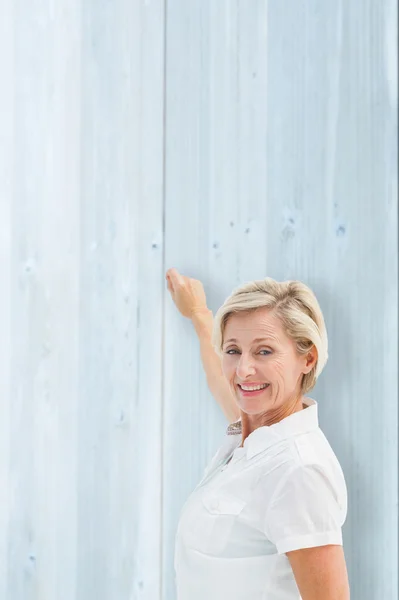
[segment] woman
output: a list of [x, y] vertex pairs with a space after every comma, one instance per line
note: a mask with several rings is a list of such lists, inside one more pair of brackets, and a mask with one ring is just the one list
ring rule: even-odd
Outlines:
[[202, 360], [209, 388], [230, 422], [224, 442], [208, 466], [202, 479], [185, 504], [181, 513], [176, 536], [175, 561], [177, 600], [348, 600], [349, 586], [340, 530], [346, 518], [347, 500], [345, 480], [338, 460], [318, 425], [317, 402], [305, 395], [313, 388], [327, 361], [327, 335], [321, 309], [312, 291], [303, 283], [296, 281], [278, 282], [270, 278], [245, 284], [235, 290], [218, 311], [214, 321], [201, 282], [182, 276], [175, 268], [167, 271], [168, 288], [177, 307], [185, 317], [191, 318], [200, 341]]

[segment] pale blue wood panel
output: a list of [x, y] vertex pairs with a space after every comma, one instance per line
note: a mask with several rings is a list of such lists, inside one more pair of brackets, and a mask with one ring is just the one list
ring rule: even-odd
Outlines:
[[[205, 281], [211, 307], [215, 310], [235, 285], [243, 281], [270, 275], [278, 279], [300, 278], [313, 288], [323, 308], [330, 336], [330, 361], [312, 395], [320, 402], [320, 422], [343, 464], [350, 492], [350, 513], [343, 533], [354, 599], [396, 598], [397, 526], [397, 298], [396, 135], [395, 28], [393, 4], [351, 3], [306, 3], [260, 3], [222, 3], [169, 4], [167, 18], [166, 264]], [[174, 533], [178, 513], [223, 432], [225, 423], [206, 389], [192, 327], [168, 303], [166, 328], [165, 475], [171, 486], [166, 489], [164, 512], [170, 516], [164, 539], [165, 595], [174, 598], [171, 570]], [[382, 393], [390, 409], [375, 411], [373, 398]], [[387, 327], [396, 333], [390, 342], [387, 338]], [[389, 559], [380, 551], [387, 546]]]
[[13, 124], [14, 110], [14, 72], [13, 49], [13, 19], [12, 0], [3, 3], [4, 13], [0, 21], [0, 71], [2, 75], [2, 91], [0, 98], [0, 177], [1, 184], [0, 203], [0, 386], [0, 482], [0, 598], [6, 598], [7, 594], [8, 550], [8, 540], [7, 533], [9, 512], [12, 500], [10, 471], [9, 467], [10, 455], [10, 404], [12, 383], [11, 378], [11, 330], [10, 326], [12, 301], [10, 292], [12, 239], [11, 232], [11, 208], [14, 182], [12, 176], [14, 164]]
[[9, 49], [12, 71], [5, 87], [13, 103], [12, 113], [8, 115], [12, 129], [8, 172], [9, 192], [5, 199], [9, 206], [9, 218], [5, 225], [10, 233], [9, 254], [5, 256], [10, 276], [1, 291], [8, 295], [11, 309], [9, 323], [10, 343], [6, 353], [10, 393], [5, 397], [8, 434], [7, 466], [10, 471], [3, 484], [8, 486], [9, 501], [2, 530], [8, 548], [2, 557], [1, 591], [4, 599], [25, 600], [56, 597], [61, 600], [74, 598], [76, 579], [77, 452], [76, 439], [76, 419], [78, 407], [79, 271], [79, 150], [79, 7], [77, 2], [61, 3], [53, 7], [39, 1], [29, 4], [18, 2], [9, 5], [8, 24], [13, 41]]
[[208, 261], [207, 290], [210, 305], [215, 312], [234, 287], [247, 280], [263, 277], [266, 269], [266, 247], [265, 224], [267, 219], [266, 186], [266, 145], [267, 125], [266, 118], [267, 96], [267, 30], [266, 5], [263, 0], [251, 3], [251, 11], [242, 3], [211, 3], [210, 13], [211, 33], [209, 46], [210, 54], [210, 129], [209, 160], [210, 182], [208, 198], [200, 201], [209, 202], [209, 226], [212, 243], [207, 250]]
[[131, 2], [124, 0], [117, 3], [84, 2], [82, 17], [82, 188], [80, 237], [81, 245], [81, 321], [79, 444], [77, 598], [103, 600], [115, 599], [160, 600], [161, 491], [162, 487], [161, 456], [162, 375], [163, 237], [162, 223], [163, 161], [163, 3]]
[[[211, 307], [215, 310], [237, 283], [266, 275], [301, 278], [312, 286], [321, 301], [330, 334], [330, 362], [313, 395], [320, 401], [321, 421], [346, 470], [350, 494], [350, 513], [344, 533], [354, 599], [396, 598], [397, 530], [397, 190], [396, 159], [397, 106], [396, 11], [394, 3], [308, 4], [252, 2], [169, 4], [167, 18], [166, 207], [162, 206], [163, 82], [164, 6], [159, 2], [46, 4], [6, 3], [0, 34], [5, 92], [0, 97], [1, 219], [1, 288], [10, 292], [2, 295], [0, 383], [2, 395], [0, 476], [3, 482], [0, 499], [0, 596], [14, 600], [88, 598], [174, 599], [173, 552], [175, 526], [181, 506], [224, 433], [226, 421], [207, 391], [192, 327], [178, 315], [168, 300], [163, 323], [164, 269], [173, 265], [205, 282]], [[162, 256], [164, 218], [167, 244]]]
[[353, 599], [396, 598], [398, 546], [397, 525], [398, 480], [397, 409], [398, 372], [397, 339], [397, 134], [395, 85], [392, 81], [392, 11], [386, 2], [322, 3], [306, 2], [305, 9], [288, 2], [268, 3], [268, 93], [267, 196], [269, 220], [267, 230], [268, 274], [278, 278], [298, 278], [309, 284], [317, 294], [325, 314], [330, 341], [329, 362], [313, 394], [319, 400], [321, 424], [341, 460], [348, 483], [349, 512], [344, 534]]
[[54, 6], [41, 2], [8, 4], [2, 49], [10, 51], [12, 67], [5, 70], [7, 92], [1, 96], [1, 108], [12, 113], [1, 115], [1, 157], [5, 159], [0, 217], [4, 217], [0, 279], [2, 290], [1, 330], [10, 346], [1, 351], [1, 390], [5, 392], [1, 413], [2, 453], [0, 467], [3, 484], [0, 509], [1, 539], [0, 596], [12, 600], [132, 599], [149, 600], [160, 598], [161, 438], [162, 301], [164, 296], [162, 247], [163, 121], [163, 3], [130, 3], [122, 0], [115, 6], [76, 2]]

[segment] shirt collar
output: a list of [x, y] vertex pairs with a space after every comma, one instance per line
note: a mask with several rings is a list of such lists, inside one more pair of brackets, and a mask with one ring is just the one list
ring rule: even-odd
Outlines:
[[[267, 449], [273, 445], [286, 439], [315, 430], [319, 427], [318, 418], [318, 403], [314, 400], [310, 398], [305, 398], [303, 402], [308, 407], [293, 414], [270, 426], [262, 426], [256, 429], [245, 439], [243, 448], [245, 448], [247, 458], [250, 459], [257, 454]], [[241, 435], [241, 420], [240, 420], [228, 426], [226, 434], [230, 435]]]

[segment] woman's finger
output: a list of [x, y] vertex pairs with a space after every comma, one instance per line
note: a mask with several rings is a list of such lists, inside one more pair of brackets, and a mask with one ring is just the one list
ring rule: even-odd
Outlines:
[[167, 280], [167, 287], [170, 292], [173, 293], [174, 291], [171, 280], [168, 277]]
[[168, 272], [170, 275], [173, 281], [181, 285], [184, 284], [184, 278], [179, 272], [176, 268], [171, 268]]

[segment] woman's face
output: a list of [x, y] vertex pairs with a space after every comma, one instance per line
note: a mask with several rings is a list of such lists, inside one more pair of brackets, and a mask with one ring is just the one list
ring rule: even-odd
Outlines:
[[[230, 316], [225, 327], [224, 334], [222, 366], [224, 374], [230, 384], [241, 410], [248, 414], [258, 414], [278, 410], [287, 404], [301, 397], [300, 386], [302, 375], [309, 372], [314, 364], [315, 353], [299, 356], [294, 343], [284, 332], [280, 321], [270, 309], [262, 308], [248, 313], [235, 313]], [[266, 385], [265, 389], [254, 391], [244, 391], [241, 386]]]

